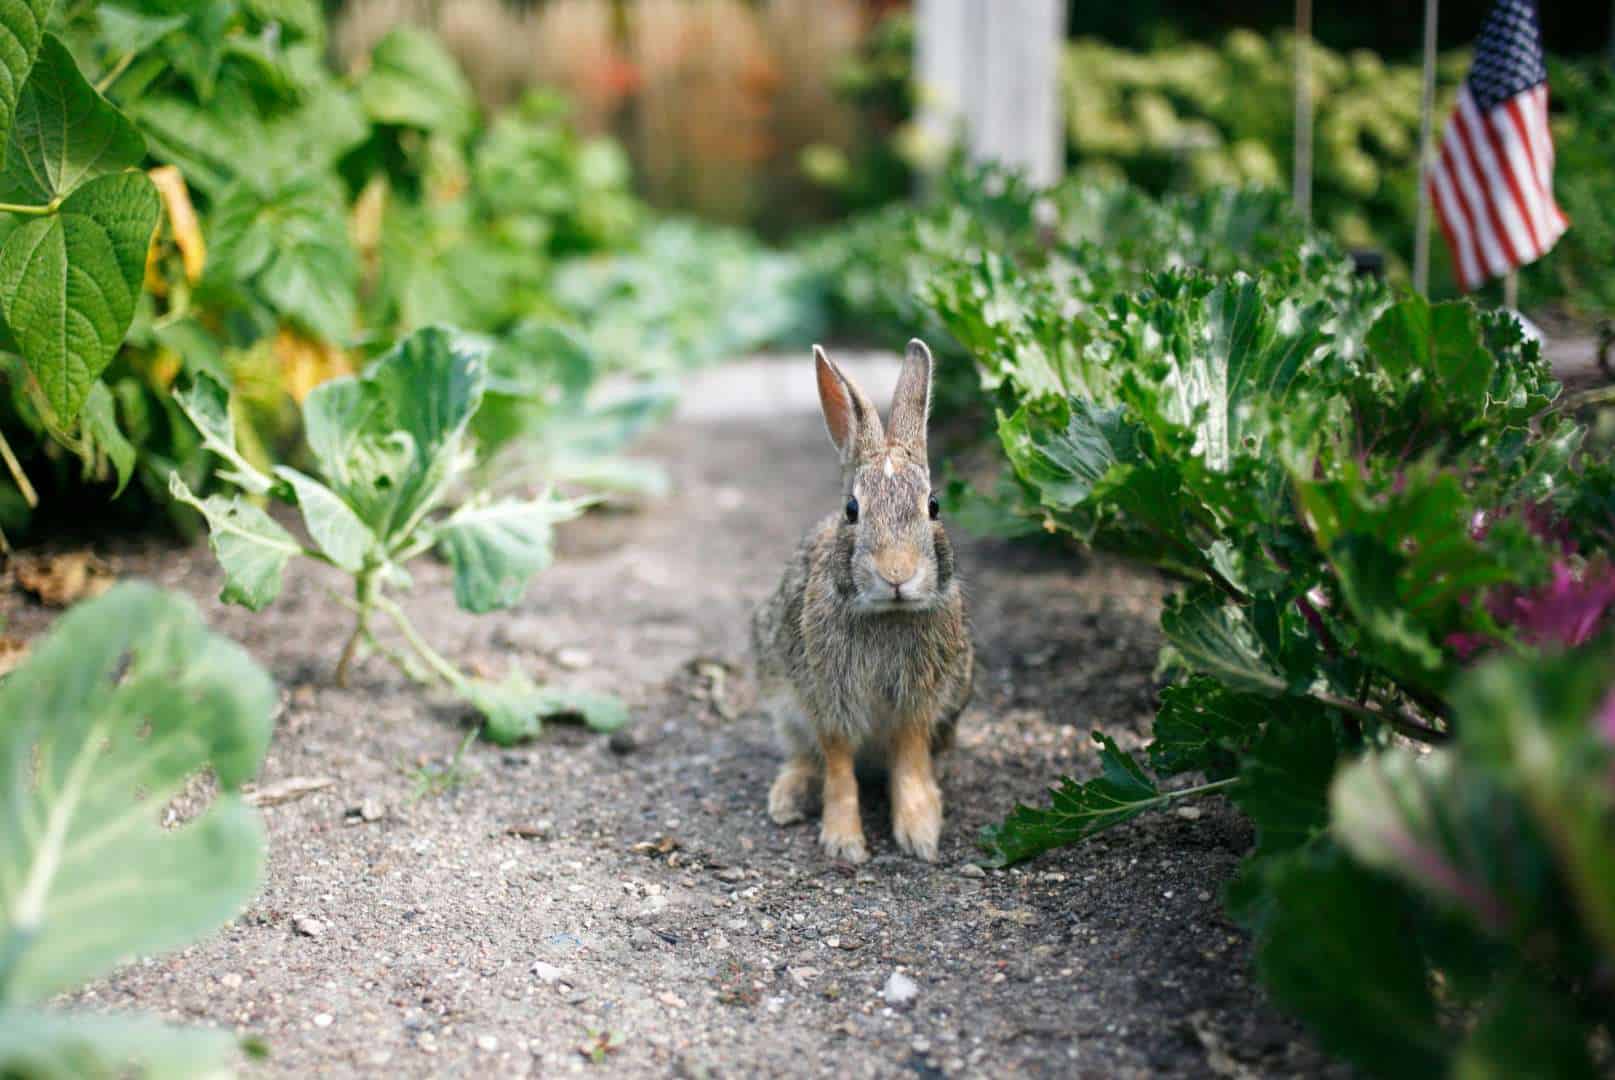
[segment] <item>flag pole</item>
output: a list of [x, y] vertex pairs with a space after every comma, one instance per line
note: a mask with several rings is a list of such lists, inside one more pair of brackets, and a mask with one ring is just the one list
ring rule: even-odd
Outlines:
[[1512, 267], [1503, 278], [1503, 307], [1512, 312], [1518, 312], [1518, 270]]
[[1311, 221], [1313, 114], [1310, 74], [1310, 54], [1312, 11], [1312, 0], [1296, 0], [1295, 119], [1293, 166], [1293, 201], [1297, 212], [1303, 221]]
[[1418, 158], [1418, 199], [1415, 225], [1413, 283], [1416, 292], [1424, 296], [1428, 290], [1430, 231], [1430, 193], [1425, 174], [1431, 158], [1436, 56], [1438, 0], [1425, 0], [1425, 13], [1423, 47], [1423, 77]]

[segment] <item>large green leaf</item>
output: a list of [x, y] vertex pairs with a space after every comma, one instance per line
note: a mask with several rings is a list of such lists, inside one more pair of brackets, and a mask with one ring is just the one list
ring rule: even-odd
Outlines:
[[545, 718], [576, 717], [592, 730], [604, 733], [621, 728], [630, 718], [626, 705], [617, 697], [607, 694], [537, 685], [519, 671], [513, 671], [501, 682], [474, 679], [460, 688], [485, 719], [484, 736], [495, 743], [509, 745], [538, 736]]
[[1493, 629], [1483, 605], [1474, 602], [1488, 587], [1523, 580], [1535, 567], [1536, 545], [1504, 549], [1493, 543], [1483, 545], [1469, 534], [1475, 507], [1458, 476], [1422, 465], [1410, 466], [1391, 479], [1377, 479], [1349, 461], [1342, 464], [1337, 478], [1317, 479], [1299, 468], [1292, 478], [1318, 544], [1339, 579], [1341, 595], [1360, 625], [1371, 658], [1411, 684], [1440, 690], [1451, 676], [1455, 662], [1442, 645], [1453, 634]]
[[1188, 525], [1209, 519], [1207, 508], [1183, 492], [1181, 468], [1158, 453], [1148, 432], [1141, 429], [1124, 407], [1101, 408], [1074, 398], [1040, 404], [1029, 401], [1008, 418], [999, 415], [998, 432], [1006, 454], [1019, 479], [1033, 490], [1059, 526], [1085, 542], [1178, 569], [1203, 568], [1208, 558], [1188, 536]]
[[167, 14], [137, 10], [113, 2], [96, 4], [95, 13], [99, 43], [109, 51], [138, 54], [144, 52], [187, 23], [190, 16], [182, 13]]
[[415, 526], [442, 500], [451, 481], [471, 463], [463, 435], [481, 400], [485, 382], [486, 343], [445, 328], [428, 327], [414, 333], [372, 364], [361, 376], [330, 380], [315, 389], [303, 403], [307, 439], [326, 481], [388, 548], [407, 543]]
[[[1445, 907], [1463, 912], [1481, 932], [1498, 938], [1520, 927], [1536, 927], [1552, 920], [1556, 900], [1548, 895], [1556, 883], [1551, 856], [1541, 834], [1530, 824], [1515, 794], [1500, 788], [1492, 775], [1447, 747], [1420, 756], [1399, 747], [1368, 755], [1338, 772], [1330, 793], [1331, 833], [1360, 863], [1403, 880]], [[1478, 723], [1496, 722], [1497, 717], [1471, 716]]]
[[[0, 1004], [36, 1003], [108, 970], [125, 957], [183, 945], [234, 916], [256, 890], [264, 864], [263, 835], [258, 816], [235, 793], [260, 767], [270, 734], [275, 691], [269, 678], [238, 646], [209, 632], [191, 603], [145, 585], [128, 584], [71, 610], [0, 687], [0, 796], [7, 808], [0, 815]], [[201, 815], [177, 830], [162, 828], [160, 810], [194, 773], [210, 768], [221, 792]]]
[[1240, 783], [1230, 792], [1230, 799], [1250, 817], [1257, 830], [1255, 856], [1262, 857], [1294, 849], [1326, 831], [1329, 821], [1328, 789], [1335, 773], [1338, 749], [1335, 725], [1328, 711], [1310, 700], [1290, 697], [1269, 699], [1267, 722], [1260, 737], [1240, 761]]
[[1127, 396], [1138, 398], [1138, 410], [1146, 425], [1164, 420], [1190, 435], [1192, 452], [1214, 471], [1227, 472], [1236, 456], [1258, 450], [1264, 428], [1259, 422], [1270, 409], [1285, 407], [1289, 395], [1327, 339], [1323, 329], [1329, 314], [1321, 303], [1303, 307], [1270, 295], [1259, 281], [1242, 275], [1223, 281], [1163, 274], [1152, 281], [1153, 288], [1112, 317], [1114, 348], [1107, 361], [1141, 378]]
[[428, 30], [400, 24], [388, 32], [371, 52], [371, 66], [359, 87], [364, 107], [375, 122], [407, 126], [454, 135], [465, 133], [474, 119], [475, 103], [471, 88], [452, 56]]
[[1243, 913], [1255, 930], [1256, 968], [1276, 1003], [1307, 1020], [1325, 1047], [1348, 1056], [1374, 1075], [1412, 1080], [1444, 1075], [1448, 1041], [1440, 1028], [1421, 953], [1406, 940], [1413, 916], [1410, 900], [1391, 882], [1360, 869], [1336, 849], [1308, 846], [1261, 864], [1255, 871], [1262, 883], [1261, 901]]
[[58, 212], [28, 220], [9, 234], [0, 247], [0, 307], [23, 356], [63, 425], [75, 420], [91, 388], [120, 345], [132, 319], [150, 241], [160, 213], [159, 199], [149, 180], [140, 173], [122, 173], [91, 179], [66, 198]]
[[254, 611], [260, 611], [277, 597], [281, 588], [283, 570], [289, 559], [305, 552], [295, 538], [261, 509], [238, 496], [228, 499], [215, 494], [199, 500], [176, 472], [170, 473], [169, 490], [172, 497], [202, 513], [208, 524], [211, 545], [225, 573], [226, 579], [220, 596], [223, 601], [238, 603]]
[[223, 1075], [239, 1054], [237, 1041], [229, 1031], [177, 1028], [148, 1018], [44, 1011], [36, 1009], [0, 1007], [0, 1075], [19, 1080], [118, 1080], [135, 1075], [144, 1080], [191, 1080], [196, 1077]]
[[1183, 661], [1196, 671], [1214, 676], [1232, 689], [1270, 695], [1285, 693], [1287, 679], [1259, 637], [1248, 610], [1209, 590], [1202, 590], [1192, 594], [1171, 598], [1161, 617], [1161, 630]]
[[54, 0], [0, 0], [0, 136], [9, 134], [18, 100], [39, 52]]
[[1095, 732], [1093, 737], [1100, 747], [1101, 776], [1084, 783], [1066, 777], [1051, 792], [1048, 807], [1031, 807], [1018, 803], [1001, 824], [983, 829], [982, 844], [1002, 865], [1018, 862], [1057, 847], [1072, 844], [1130, 819], [1173, 798], [1173, 793], [1163, 793], [1130, 754], [1120, 750], [1108, 736]]
[[553, 557], [553, 525], [577, 517], [588, 502], [544, 497], [525, 501], [507, 499], [488, 505], [468, 505], [457, 510], [434, 528], [438, 546], [453, 568], [456, 601], [464, 610], [479, 613], [515, 605], [521, 597], [532, 576], [547, 566]]
[[1197, 674], [1183, 683], [1165, 688], [1161, 693], [1161, 705], [1153, 725], [1154, 740], [1148, 748], [1150, 764], [1159, 775], [1170, 776], [1186, 772], [1203, 772], [1212, 781], [1237, 774], [1241, 755], [1248, 750], [1273, 711], [1269, 702], [1257, 696], [1233, 693], [1215, 679]]
[[1560, 991], [1551, 991], [1516, 978], [1503, 987], [1491, 1001], [1456, 1054], [1451, 1075], [1462, 1080], [1591, 1080], [1608, 1075], [1606, 1057], [1604, 1070], [1595, 1065], [1589, 1051], [1588, 1031], [1576, 1014], [1575, 1004]]
[[348, 233], [342, 185], [332, 176], [304, 176], [264, 195], [246, 179], [231, 185], [220, 197], [210, 224], [209, 285], [226, 291], [246, 284], [278, 315], [286, 316], [322, 338], [345, 342], [355, 333], [358, 261]]
[[1383, 313], [1369, 331], [1365, 344], [1376, 366], [1405, 395], [1413, 395], [1430, 420], [1440, 419], [1462, 429], [1484, 417], [1496, 362], [1480, 336], [1475, 307], [1467, 302], [1452, 302], [1433, 305], [1417, 294], [1407, 296]]
[[24, 204], [43, 204], [74, 191], [88, 179], [138, 164], [145, 154], [145, 142], [133, 124], [85, 80], [64, 44], [53, 35], [47, 35], [34, 67], [17, 102], [3, 170], [0, 174], [0, 201]]
[[292, 490], [310, 535], [324, 554], [338, 567], [351, 573], [357, 573], [369, 559], [379, 554], [375, 537], [349, 506], [327, 487], [305, 474], [286, 466], [278, 466], [275, 475], [287, 483]]
[[1502, 776], [1523, 801], [1542, 837], [1554, 853], [1563, 882], [1589, 935], [1600, 944], [1605, 964], [1615, 955], [1615, 843], [1611, 843], [1611, 821], [1615, 819], [1615, 694], [1611, 644], [1607, 641], [1575, 651], [1541, 658], [1497, 658], [1466, 674], [1453, 691], [1460, 745], [1470, 761]]

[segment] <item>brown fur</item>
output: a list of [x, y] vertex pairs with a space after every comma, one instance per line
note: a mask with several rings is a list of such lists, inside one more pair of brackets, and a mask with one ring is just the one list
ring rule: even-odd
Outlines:
[[775, 591], [753, 618], [752, 641], [762, 692], [777, 717], [789, 757], [770, 791], [769, 812], [781, 824], [802, 819], [815, 780], [823, 779], [821, 843], [828, 854], [856, 862], [867, 858], [853, 779], [854, 764], [889, 775], [894, 833], [901, 848], [928, 860], [936, 857], [942, 806], [931, 755], [951, 744], [955, 723], [972, 690], [973, 655], [953, 553], [942, 525], [927, 516], [930, 487], [925, 441], [931, 362], [929, 352], [916, 340], [909, 348], [891, 412], [890, 437], [858, 386], [816, 348], [817, 375], [828, 431], [842, 458], [844, 495], [859, 502], [856, 524], [838, 510], [820, 521], [801, 542]]

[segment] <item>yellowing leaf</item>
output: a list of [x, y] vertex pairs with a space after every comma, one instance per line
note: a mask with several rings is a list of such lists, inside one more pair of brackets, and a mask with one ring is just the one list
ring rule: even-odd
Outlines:
[[294, 401], [300, 404], [315, 387], [334, 377], [352, 374], [354, 370], [351, 360], [344, 350], [330, 343], [308, 337], [290, 326], [283, 326], [274, 340], [274, 353], [279, 363], [283, 385]]
[[174, 241], [180, 252], [187, 280], [193, 284], [201, 279], [206, 260], [206, 248], [204, 238], [183, 176], [177, 168], [170, 164], [150, 169], [149, 175], [161, 198]]

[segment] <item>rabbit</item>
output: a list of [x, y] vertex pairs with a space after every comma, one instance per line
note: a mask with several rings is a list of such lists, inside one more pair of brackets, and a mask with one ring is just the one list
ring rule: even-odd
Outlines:
[[844, 506], [819, 521], [802, 540], [771, 597], [754, 613], [751, 630], [760, 701], [778, 722], [787, 758], [769, 792], [768, 811], [781, 826], [804, 819], [816, 782], [822, 785], [821, 848], [831, 857], [862, 864], [869, 856], [860, 816], [857, 773], [880, 772], [888, 777], [894, 836], [901, 849], [928, 862], [937, 859], [943, 801], [933, 766], [933, 753], [951, 746], [955, 724], [972, 691], [974, 656], [955, 560], [930, 483], [927, 435], [933, 361], [928, 347], [916, 338], [908, 344], [886, 427], [863, 391], [816, 344], [813, 349], [819, 397], [828, 434], [840, 460]]

